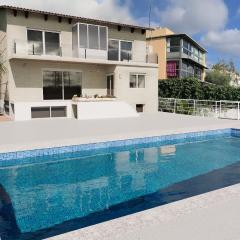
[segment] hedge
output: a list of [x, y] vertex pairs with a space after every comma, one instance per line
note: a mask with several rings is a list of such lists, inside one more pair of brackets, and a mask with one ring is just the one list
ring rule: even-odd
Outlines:
[[184, 79], [175, 79], [159, 80], [159, 97], [166, 98], [190, 99], [211, 100], [221, 100], [240, 101], [240, 88], [237, 88], [229, 86], [219, 86], [205, 83], [201, 82], [197, 79], [193, 78], [186, 78]]

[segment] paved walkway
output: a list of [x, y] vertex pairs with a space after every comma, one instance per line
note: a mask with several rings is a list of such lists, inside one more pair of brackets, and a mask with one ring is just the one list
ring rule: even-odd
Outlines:
[[68, 119], [36, 120], [21, 122], [10, 122], [0, 123], [0, 152], [5, 152], [21, 150], [36, 149], [47, 147], [63, 146], [86, 143], [99, 142], [113, 140], [126, 139], [139, 137], [156, 136], [167, 134], [216, 129], [234, 127], [240, 127], [240, 121], [228, 120], [221, 120], [213, 118], [193, 117], [194, 116], [179, 115], [164, 113], [157, 113], [159, 114], [143, 115], [138, 118], [107, 119], [105, 120], [82, 120]]

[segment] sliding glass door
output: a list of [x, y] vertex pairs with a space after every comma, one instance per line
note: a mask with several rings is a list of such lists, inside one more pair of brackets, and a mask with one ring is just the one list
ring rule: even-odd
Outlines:
[[46, 100], [68, 100], [72, 99], [73, 96], [76, 95], [80, 97], [82, 93], [82, 73], [80, 72], [68, 71], [61, 72], [63, 71], [44, 71], [43, 76], [43, 99]]

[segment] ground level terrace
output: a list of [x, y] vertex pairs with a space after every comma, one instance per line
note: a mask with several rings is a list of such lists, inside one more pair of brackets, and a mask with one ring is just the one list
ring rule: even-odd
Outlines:
[[131, 118], [100, 119], [90, 120], [83, 120], [79, 121], [74, 119], [64, 119], [38, 120], [22, 122], [5, 122], [1, 123], [0, 128], [1, 136], [5, 136], [0, 138], [0, 152], [4, 152], [21, 150], [45, 148], [46, 147], [62, 146], [89, 143], [101, 142], [106, 141], [144, 137], [165, 135], [177, 133], [188, 132], [226, 128], [240, 128], [240, 121], [217, 119], [213, 118], [188, 116], [179, 114], [177, 115], [169, 113], [157, 113], [155, 114], [143, 114], [139, 117]]
[[[150, 66], [140, 67], [138, 66], [110, 64], [76, 63], [52, 61], [37, 61], [16, 59], [18, 60], [11, 60], [8, 75], [8, 86], [6, 96], [10, 101], [10, 107], [9, 112], [14, 114], [15, 107], [15, 103], [28, 103], [30, 106], [32, 102], [34, 107], [41, 106], [41, 102], [49, 103], [49, 105], [54, 107], [54, 102], [62, 102], [71, 100], [73, 96], [94, 97], [113, 96], [128, 103], [134, 108], [140, 105], [145, 112], [157, 112], [158, 91], [157, 68]], [[9, 101], [5, 101], [5, 106], [8, 105]], [[61, 105], [57, 104], [56, 107]], [[67, 101], [65, 105], [67, 106]]]

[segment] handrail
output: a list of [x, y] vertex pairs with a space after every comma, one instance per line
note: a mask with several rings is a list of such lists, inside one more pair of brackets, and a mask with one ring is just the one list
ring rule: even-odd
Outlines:
[[159, 111], [166, 112], [168, 112], [180, 114], [184, 114], [200, 116], [211, 117], [240, 120], [240, 101], [220, 100], [217, 101], [211, 100], [185, 99], [167, 98], [159, 98]]

